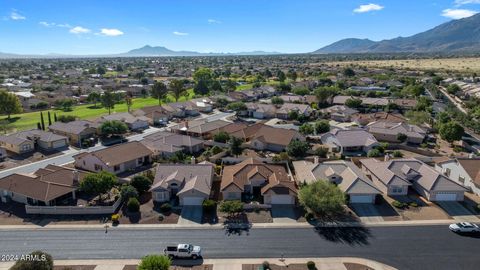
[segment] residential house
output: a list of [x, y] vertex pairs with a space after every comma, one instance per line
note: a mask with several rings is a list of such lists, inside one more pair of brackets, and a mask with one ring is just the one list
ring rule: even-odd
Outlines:
[[305, 96], [297, 95], [280, 95], [279, 98], [280, 98], [286, 103], [307, 103]]
[[213, 111], [213, 101], [210, 99], [206, 97], [201, 97], [203, 98], [195, 98], [188, 101], [189, 103], [193, 104], [193, 105], [197, 110], [198, 111], [202, 113], [209, 113]]
[[369, 124], [370, 123], [380, 121], [385, 122], [400, 123], [407, 122], [407, 119], [400, 114], [396, 113], [381, 112], [377, 112], [375, 113], [371, 113], [365, 114], [359, 113], [352, 115], [351, 120], [360, 126], [365, 126]]
[[154, 154], [154, 156], [161, 157], [169, 157], [176, 153], [181, 151], [187, 153], [192, 154], [200, 152], [204, 149], [204, 140], [200, 138], [193, 137], [169, 132], [164, 132], [160, 131], [147, 136], [143, 140], [139, 141], [144, 145], [148, 147]]
[[348, 99], [358, 99], [362, 100], [362, 105], [367, 105], [382, 107], [388, 105], [389, 101], [385, 98], [373, 98], [365, 97], [345, 96], [335, 96], [333, 99], [333, 104], [338, 105], [344, 105]]
[[271, 104], [253, 103], [247, 103], [247, 112], [241, 112], [240, 115], [259, 119], [272, 118], [276, 117], [283, 119], [288, 119], [289, 115], [292, 111], [296, 111], [299, 115], [303, 115], [309, 117], [313, 111], [311, 107], [308, 105], [303, 104], [285, 103], [280, 106]]
[[[383, 92], [387, 91], [386, 87], [372, 86], [352, 86], [348, 89], [350, 90], [364, 92], [372, 91], [379, 92]], [[372, 82], [367, 82], [367, 84], [374, 83]]]
[[117, 174], [136, 169], [137, 168], [150, 163], [153, 152], [141, 143], [137, 141], [133, 141], [122, 144], [115, 145], [107, 148], [91, 152], [84, 152], [74, 156], [75, 162], [75, 167], [93, 172], [106, 171]]
[[366, 175], [370, 176], [374, 184], [383, 192], [389, 196], [408, 195], [409, 185], [420, 195], [431, 201], [463, 201], [464, 197], [464, 192], [468, 190], [462, 185], [457, 183], [419, 160], [413, 159], [400, 159], [381, 161], [374, 159], [364, 159], [360, 160], [362, 169]]
[[397, 135], [402, 134], [406, 136], [406, 142], [414, 144], [421, 144], [424, 140], [427, 135], [427, 132], [421, 128], [415, 125], [409, 124], [405, 122], [396, 123], [390, 122], [378, 121], [369, 124], [365, 127], [367, 131], [373, 135], [377, 140], [396, 143], [400, 142]]
[[0, 197], [2, 203], [13, 201], [28, 205], [55, 205], [59, 204], [64, 200], [75, 199], [76, 195], [75, 193], [78, 188], [80, 183], [86, 175], [86, 173], [70, 168], [52, 165], [47, 165], [46, 167], [38, 170], [31, 174], [25, 174], [15, 173], [7, 176], [0, 179]]
[[205, 139], [211, 138], [212, 134], [219, 129], [226, 126], [232, 123], [222, 120], [216, 120], [210, 121], [207, 119], [195, 119], [197, 120], [185, 121], [183, 122], [171, 127], [171, 131], [176, 133], [183, 134], [196, 137], [201, 137]]
[[321, 110], [320, 112], [326, 117], [338, 122], [347, 122], [351, 121], [351, 118], [353, 115], [358, 113], [358, 111], [354, 109], [348, 107], [344, 105], [335, 105]]
[[50, 131], [56, 134], [68, 137], [70, 144], [74, 145], [81, 146], [84, 141], [95, 137], [98, 132], [98, 124], [89, 121], [83, 120], [77, 120], [70, 122], [64, 123], [59, 121], [54, 123], [48, 127]]
[[245, 141], [247, 147], [260, 151], [267, 151], [280, 152], [284, 151], [291, 141], [296, 140], [304, 141], [307, 139], [296, 130], [275, 128], [270, 126], [259, 123], [253, 125], [249, 126], [237, 131], [230, 133], [230, 135], [241, 139]]
[[284, 103], [281, 107], [277, 109], [276, 113], [276, 117], [282, 119], [289, 119], [289, 114], [294, 111], [298, 113], [298, 115], [302, 115], [306, 117], [308, 117], [312, 114], [313, 110], [309, 105], [304, 104]]
[[158, 125], [164, 125], [168, 123], [168, 122], [172, 117], [172, 113], [163, 106], [157, 105], [159, 106], [150, 106], [144, 107], [133, 112], [131, 114], [137, 117], [144, 117], [148, 118], [148, 120], [149, 124], [153, 126]]
[[20, 154], [31, 152], [38, 148], [43, 150], [50, 151], [59, 150], [68, 146], [68, 138], [64, 136], [55, 134], [51, 132], [35, 129], [24, 131], [19, 132], [9, 135], [4, 136], [0, 136], [0, 146], [11, 152], [15, 153]]
[[211, 190], [214, 173], [213, 164], [157, 164], [154, 181], [150, 189], [154, 201], [161, 202], [166, 202], [178, 197], [180, 205], [202, 205], [203, 201], [209, 198]]
[[337, 185], [343, 192], [348, 195], [350, 203], [374, 203], [377, 194], [381, 194], [381, 191], [375, 186], [371, 180], [367, 178], [363, 172], [356, 166], [352, 162], [340, 160], [336, 161], [329, 161], [321, 163], [320, 164], [316, 158], [316, 162], [303, 161], [293, 161], [293, 165], [296, 173], [296, 180], [298, 184], [311, 183], [318, 181], [326, 180]]
[[122, 122], [126, 124], [130, 130], [141, 130], [145, 129], [149, 127], [149, 118], [148, 118], [144, 116], [135, 116], [127, 112], [123, 112], [125, 113], [116, 113], [100, 117], [96, 122], [101, 124], [102, 123], [106, 121], [118, 121]]
[[272, 104], [254, 103], [246, 103], [247, 111], [248, 112], [244, 113], [240, 112], [240, 115], [248, 117], [252, 117], [257, 119], [274, 118], [276, 115], [277, 108], [276, 106]]
[[367, 153], [372, 149], [380, 145], [376, 139], [373, 135], [362, 129], [356, 128], [351, 129], [334, 129], [320, 136], [322, 143], [335, 152], [338, 152], [345, 155], [348, 154], [355, 154], [359, 152]]
[[480, 158], [455, 158], [453, 159], [449, 159], [438, 162], [434, 165], [436, 170], [459, 184], [463, 185], [471, 190], [475, 195], [480, 195]]
[[247, 198], [263, 198], [264, 204], [295, 204], [297, 193], [297, 188], [294, 181], [291, 180], [286, 170], [283, 166], [266, 164], [252, 158], [249, 158], [238, 164], [224, 167], [220, 189], [224, 200], [239, 200]]

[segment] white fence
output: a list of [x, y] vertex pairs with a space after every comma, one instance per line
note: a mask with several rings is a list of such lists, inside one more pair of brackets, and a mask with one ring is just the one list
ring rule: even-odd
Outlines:
[[121, 203], [121, 197], [111, 206], [36, 206], [26, 205], [25, 208], [27, 214], [33, 214], [54, 215], [79, 215], [102, 214], [113, 214], [120, 205]]

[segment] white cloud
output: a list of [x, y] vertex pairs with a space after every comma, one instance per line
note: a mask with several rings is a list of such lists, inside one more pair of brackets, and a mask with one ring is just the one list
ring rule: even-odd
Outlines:
[[72, 26], [68, 24], [55, 24], [55, 26], [63, 28], [72, 28]]
[[18, 13], [17, 11], [13, 10], [10, 14], [10, 19], [15, 20], [25, 20], [26, 18], [26, 17]]
[[84, 34], [92, 32], [90, 31], [92, 30], [79, 26], [78, 26], [71, 28], [69, 31], [70, 33], [75, 34]]
[[455, 3], [456, 6], [458, 6], [470, 4], [480, 4], [480, 0], [456, 0]]
[[379, 4], [368, 3], [370, 4], [361, 5], [357, 8], [353, 10], [353, 12], [358, 13], [364, 13], [372, 11], [378, 11], [384, 9], [384, 6], [378, 5]]
[[175, 31], [174, 30], [173, 34], [179, 36], [186, 36], [190, 34], [188, 33]]
[[222, 22], [218, 20], [214, 19], [209, 19], [206, 21], [210, 24], [221, 24]]
[[49, 23], [44, 21], [40, 21], [42, 22], [39, 22], [39, 24], [46, 27], [50, 27], [55, 25], [55, 23]]
[[119, 36], [124, 34], [123, 32], [117, 29], [114, 29], [102, 28], [100, 33], [99, 33], [100, 35], [109, 36]]
[[58, 24], [54, 22], [51, 22], [41, 21], [40, 20], [39, 25], [41, 25], [45, 27], [53, 27], [68, 28], [72, 28], [72, 26], [68, 24]]
[[463, 9], [447, 9], [443, 10], [441, 15], [445, 17], [455, 19], [459, 19], [469, 17], [474, 15], [478, 13], [479, 12], [471, 10]]

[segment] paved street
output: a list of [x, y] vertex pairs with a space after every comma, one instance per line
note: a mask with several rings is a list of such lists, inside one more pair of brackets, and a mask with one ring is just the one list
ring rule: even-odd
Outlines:
[[399, 269], [478, 269], [479, 262], [477, 249], [480, 239], [476, 238], [456, 235], [448, 230], [447, 226], [402, 226], [396, 227], [348, 228], [322, 228], [317, 231], [311, 228], [252, 229], [247, 233], [227, 235], [222, 229], [132, 229], [110, 228], [108, 233], [101, 229], [89, 230], [0, 230], [0, 254], [19, 254], [38, 249], [45, 250], [58, 259], [106, 259], [139, 258], [147, 254], [160, 252], [165, 245], [182, 242], [188, 242], [203, 246], [205, 258], [257, 258], [280, 257], [283, 253], [284, 257], [334, 257], [339, 256], [362, 257], [388, 264]]

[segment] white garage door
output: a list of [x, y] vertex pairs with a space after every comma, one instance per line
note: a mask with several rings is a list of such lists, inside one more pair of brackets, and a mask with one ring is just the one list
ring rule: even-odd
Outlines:
[[350, 203], [372, 203], [373, 199], [371, 195], [351, 195], [350, 198]]
[[271, 198], [271, 204], [292, 204], [294, 203], [294, 199], [293, 196], [289, 195], [272, 195]]
[[204, 198], [202, 197], [187, 197], [183, 198], [183, 205], [202, 205]]
[[437, 193], [436, 196], [436, 201], [456, 201], [457, 199], [457, 194], [455, 193]]

